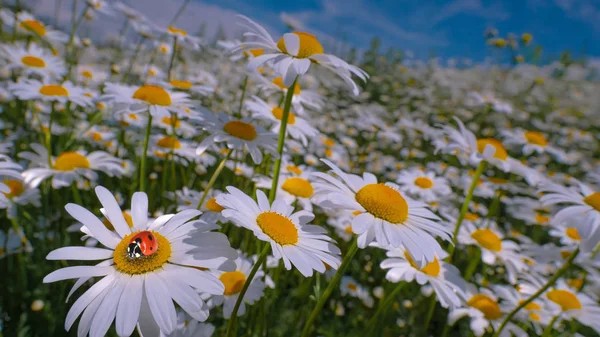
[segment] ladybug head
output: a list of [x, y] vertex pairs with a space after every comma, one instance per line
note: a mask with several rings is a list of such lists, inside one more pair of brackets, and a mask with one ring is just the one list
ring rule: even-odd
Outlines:
[[141, 240], [140, 239], [136, 239], [128, 245], [127, 250], [127, 254], [129, 258], [138, 258], [142, 256], [143, 254], [140, 246], [141, 242]]

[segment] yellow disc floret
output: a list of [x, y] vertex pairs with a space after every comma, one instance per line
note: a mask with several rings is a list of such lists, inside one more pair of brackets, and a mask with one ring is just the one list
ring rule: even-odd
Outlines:
[[144, 101], [151, 105], [170, 106], [172, 102], [171, 97], [168, 92], [164, 89], [158, 86], [152, 85], [143, 85], [135, 91], [132, 98]]
[[234, 137], [249, 141], [253, 140], [257, 137], [257, 133], [255, 128], [252, 124], [236, 120], [234, 120], [229, 122], [224, 125], [223, 130]]
[[[318, 54], [324, 54], [324, 49], [323, 47], [314, 35], [304, 32], [293, 32], [292, 34], [298, 35], [299, 41], [299, 46], [297, 55], [291, 55], [298, 58], [307, 58], [313, 55]], [[283, 37], [278, 41], [277, 46], [282, 52], [287, 54], [288, 52], [286, 48], [284, 39]]]
[[86, 157], [76, 152], [63, 152], [56, 160], [54, 166], [55, 170], [66, 171], [70, 171], [74, 170], [78, 168], [90, 168], [90, 163]]
[[477, 140], [477, 148], [479, 153], [483, 153], [484, 150], [487, 145], [491, 145], [495, 150], [493, 157], [500, 160], [504, 161], [508, 158], [508, 154], [506, 150], [500, 141], [497, 140], [492, 138], [483, 138], [485, 139], [481, 139]]
[[39, 93], [46, 96], [68, 96], [69, 94], [68, 90], [62, 86], [54, 84], [49, 84], [51, 85], [44, 85], [39, 89]]
[[366, 211], [376, 217], [395, 224], [402, 224], [408, 217], [408, 204], [401, 194], [393, 188], [381, 183], [377, 184], [368, 184], [361, 188], [356, 194], [355, 198], [358, 203], [365, 208]]
[[303, 178], [297, 177], [292, 177], [287, 179], [286, 179], [282, 185], [282, 189], [287, 192], [297, 197], [308, 198], [312, 196], [314, 192], [312, 184], [307, 180]]
[[132, 233], [124, 237], [120, 243], [115, 248], [113, 257], [115, 263], [115, 267], [119, 272], [131, 275], [135, 275], [144, 274], [159, 269], [167, 262], [171, 255], [171, 244], [164, 236], [157, 232], [153, 231], [152, 232], [158, 243], [158, 248], [155, 253], [147, 256], [142, 256], [135, 258], [130, 258], [127, 253], [127, 248], [131, 239], [140, 232]]
[[476, 294], [468, 300], [467, 304], [472, 307], [477, 309], [483, 313], [485, 318], [489, 320], [494, 320], [500, 318], [502, 315], [500, 308], [497, 302], [488, 296], [483, 294]]
[[224, 272], [219, 278], [223, 284], [225, 288], [224, 295], [233, 295], [239, 293], [242, 289], [245, 283], [246, 279], [246, 275], [239, 271], [234, 271], [232, 272]]
[[582, 309], [581, 303], [575, 294], [567, 290], [555, 289], [557, 290], [552, 290], [547, 293], [548, 299], [559, 305], [563, 311], [573, 310], [578, 309]]
[[417, 177], [414, 182], [414, 184], [423, 189], [428, 189], [433, 187], [433, 182], [430, 178], [426, 177]]
[[47, 67], [45, 61], [41, 58], [34, 56], [28, 55], [23, 57], [22, 56], [21, 62], [22, 60], [22, 63], [30, 67], [37, 68], [43, 68]]
[[275, 212], [267, 211], [258, 215], [256, 219], [257, 224], [264, 233], [280, 245], [293, 245], [297, 243], [299, 238], [298, 230], [293, 222], [288, 218]]
[[498, 235], [489, 229], [481, 229], [474, 231], [471, 235], [472, 238], [477, 241], [478, 244], [482, 247], [495, 252], [498, 252], [502, 250], [502, 242]]

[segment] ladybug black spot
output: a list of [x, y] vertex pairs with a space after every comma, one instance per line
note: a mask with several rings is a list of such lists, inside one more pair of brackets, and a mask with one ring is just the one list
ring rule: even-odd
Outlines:
[[154, 238], [150, 235], [148, 235], [148, 238], [151, 242], [153, 239]]

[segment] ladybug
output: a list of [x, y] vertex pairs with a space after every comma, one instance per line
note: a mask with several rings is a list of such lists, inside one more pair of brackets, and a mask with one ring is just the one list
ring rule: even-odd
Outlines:
[[129, 258], [138, 258], [142, 256], [147, 256], [151, 255], [157, 251], [158, 247], [158, 243], [153, 233], [149, 231], [141, 231], [133, 237], [128, 245], [127, 250], [127, 254]]

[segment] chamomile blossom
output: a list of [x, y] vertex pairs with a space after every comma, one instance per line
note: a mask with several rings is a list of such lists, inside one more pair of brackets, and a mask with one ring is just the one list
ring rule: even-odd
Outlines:
[[581, 239], [581, 247], [584, 252], [588, 252], [594, 249], [600, 240], [600, 193], [583, 183], [579, 182], [573, 187], [567, 187], [548, 181], [540, 184], [539, 191], [544, 193], [540, 200], [545, 206], [556, 205], [562, 205], [559, 211], [553, 215], [553, 220], [559, 223], [565, 222], [573, 225], [577, 230]]
[[9, 90], [11, 90], [15, 96], [22, 100], [38, 100], [50, 102], [55, 102], [64, 104], [68, 102], [84, 107], [89, 107], [93, 105], [91, 98], [86, 95], [84, 89], [74, 85], [68, 81], [61, 83], [44, 83], [37, 80], [23, 79], [18, 82], [9, 84]]
[[[106, 215], [116, 231], [111, 231], [90, 211], [77, 204], [67, 204], [65, 208], [69, 214], [86, 226], [92, 236], [106, 248], [84, 247], [63, 247], [48, 253], [47, 260], [103, 260], [96, 265], [67, 267], [52, 272], [43, 279], [45, 283], [78, 278], [72, 292], [94, 277], [102, 277], [76, 300], [66, 317], [65, 327], [68, 331], [81, 314], [77, 336], [104, 336], [114, 321], [118, 336], [130, 336], [138, 323], [142, 333], [151, 335], [170, 334], [175, 330], [177, 323], [174, 301], [193, 318], [203, 322], [208, 316], [208, 307], [197, 292], [219, 295], [224, 291], [223, 284], [211, 273], [198, 268], [218, 268], [237, 256], [224, 235], [211, 231], [215, 226], [191, 219], [199, 215], [200, 211], [187, 211], [162, 216], [151, 222], [147, 220], [148, 200], [146, 193], [137, 192], [133, 195], [131, 203], [133, 228], [129, 227], [113, 195], [104, 187], [97, 187], [96, 192]], [[155, 252], [145, 251], [143, 255], [132, 258], [129, 249], [132, 239], [145, 234], [143, 240], [157, 241]], [[213, 252], [209, 255], [203, 253], [205, 248]]]
[[560, 158], [564, 157], [566, 154], [561, 150], [549, 144], [547, 138], [543, 133], [536, 131], [526, 130], [519, 128], [508, 130], [503, 130], [502, 133], [505, 144], [509, 145], [520, 146], [524, 155], [528, 156], [535, 152], [538, 154], [549, 153], [554, 156]]
[[251, 157], [255, 164], [261, 164], [263, 155], [261, 149], [269, 153], [273, 156], [277, 157], [276, 140], [277, 136], [273, 133], [265, 130], [253, 121], [248, 119], [239, 120], [222, 113], [215, 114], [207, 113], [201, 127], [210, 133], [198, 146], [195, 153], [199, 155], [215, 143], [226, 142], [228, 148], [240, 151], [245, 149], [249, 152]]
[[400, 172], [399, 176], [395, 179], [400, 187], [400, 189], [404, 191], [408, 194], [416, 197], [425, 202], [432, 202], [437, 201], [451, 193], [451, 190], [445, 178], [436, 176], [433, 172], [426, 172], [419, 170], [405, 170]]
[[[230, 319], [233, 309], [242, 289], [247, 281], [249, 275], [256, 261], [256, 257], [250, 258], [246, 256], [242, 253], [238, 251], [238, 257], [234, 262], [236, 266], [234, 271], [213, 271], [213, 274], [222, 282], [225, 289], [223, 295], [215, 295], [211, 296], [211, 303], [214, 307], [223, 305], [223, 315], [226, 319]], [[237, 315], [241, 316], [245, 314], [247, 305], [252, 305], [264, 295], [265, 283], [262, 279], [264, 278], [264, 271], [259, 270], [254, 276], [240, 305]]]
[[440, 255], [435, 257], [433, 261], [428, 263], [422, 267], [418, 267], [404, 248], [391, 248], [386, 252], [387, 258], [381, 262], [381, 269], [389, 269], [386, 274], [386, 280], [396, 283], [401, 281], [410, 282], [415, 281], [421, 285], [430, 284], [435, 292], [436, 296], [442, 307], [451, 309], [461, 305], [465, 301], [466, 293], [465, 295], [466, 287], [465, 281], [461, 278], [459, 270], [453, 265], [440, 261], [448, 255], [445, 251]]
[[183, 113], [183, 106], [189, 103], [189, 94], [181, 92], [173, 92], [157, 85], [147, 84], [139, 86], [131, 86], [120, 84], [110, 83], [106, 83], [105, 92], [103, 99], [129, 105], [129, 109], [135, 113], [141, 113], [147, 111], [154, 116], [163, 116], [172, 113]]
[[399, 191], [399, 187], [392, 183], [378, 183], [376, 178], [373, 174], [365, 172], [362, 177], [344, 172], [330, 161], [321, 160], [330, 167], [337, 177], [318, 172], [313, 174], [318, 181], [312, 184], [315, 188], [315, 198], [319, 198], [317, 202], [323, 207], [344, 209], [355, 213], [355, 217], [352, 223], [352, 231], [358, 235], [358, 244], [362, 249], [375, 240], [380, 247], [397, 247], [404, 246], [415, 261], [421, 266], [434, 261], [436, 254], [441, 254], [442, 248], [436, 240], [435, 235], [449, 242], [451, 229], [444, 226], [436, 215], [428, 209], [426, 204], [412, 200]]
[[96, 151], [88, 153], [82, 151], [78, 152], [67, 151], [62, 153], [56, 157], [51, 157], [46, 148], [39, 144], [32, 144], [31, 147], [34, 152], [21, 152], [18, 156], [29, 161], [29, 168], [23, 172], [23, 176], [24, 182], [34, 187], [38, 186], [44, 179], [52, 178], [52, 186], [55, 188], [70, 186], [75, 180], [79, 181], [85, 178], [94, 181], [98, 179], [98, 172], [102, 172], [110, 176], [119, 176], [124, 173], [124, 169], [121, 164], [121, 160], [103, 151]]
[[23, 75], [35, 74], [45, 78], [51, 78], [56, 79], [62, 76], [66, 71], [64, 63], [62, 59], [53, 55], [44, 49], [40, 47], [35, 43], [31, 43], [28, 47], [17, 45], [0, 45], [0, 54], [7, 62], [6, 66], [7, 70], [19, 69], [23, 71]]
[[314, 214], [305, 210], [293, 213], [294, 208], [282, 200], [275, 200], [271, 205], [265, 195], [261, 190], [256, 191], [257, 202], [237, 188], [229, 186], [226, 193], [219, 195], [216, 200], [218, 204], [225, 208], [222, 212], [223, 216], [240, 226], [252, 231], [259, 240], [267, 242], [271, 246], [273, 254], [277, 259], [283, 259], [284, 265], [287, 270], [291, 269], [293, 264], [306, 278], [312, 276], [314, 271], [325, 273], [325, 264], [336, 270], [340, 264], [341, 251], [334, 245], [333, 240], [326, 235], [326, 230], [318, 226], [308, 224], [314, 218]]
[[55, 43], [59, 44], [67, 42], [68, 38], [68, 35], [61, 31], [53, 29], [51, 26], [47, 25], [36, 18], [31, 14], [25, 11], [19, 11], [10, 21], [6, 23], [12, 26], [16, 26], [17, 31], [33, 37], [39, 37], [53, 44]]
[[239, 15], [240, 26], [248, 30], [244, 35], [253, 41], [244, 42], [232, 52], [238, 52], [246, 48], [263, 48], [263, 54], [249, 61], [248, 68], [254, 70], [263, 63], [270, 61], [283, 79], [283, 84], [289, 87], [298, 76], [306, 73], [313, 62], [332, 71], [342, 78], [356, 96], [359, 92], [358, 86], [352, 79], [352, 73], [364, 81], [368, 80], [368, 75], [364, 70], [352, 65], [333, 55], [324, 53], [324, 48], [314, 35], [304, 32], [287, 33], [276, 43], [265, 29], [245, 16]]

